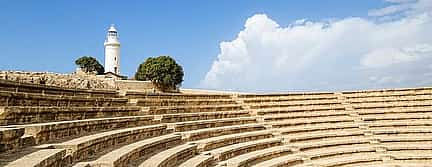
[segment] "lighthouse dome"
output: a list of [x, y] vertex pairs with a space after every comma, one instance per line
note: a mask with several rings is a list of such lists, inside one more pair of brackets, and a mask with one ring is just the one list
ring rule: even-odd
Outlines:
[[111, 32], [117, 32], [116, 27], [115, 29], [114, 24], [112, 24], [109, 29], [108, 31]]

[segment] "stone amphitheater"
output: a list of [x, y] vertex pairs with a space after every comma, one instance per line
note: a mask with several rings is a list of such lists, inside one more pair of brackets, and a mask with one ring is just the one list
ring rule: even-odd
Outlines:
[[63, 88], [0, 80], [0, 165], [8, 167], [61, 167], [65, 166], [86, 167], [198, 167], [208, 166], [229, 167], [277, 167], [284, 166], [307, 167], [354, 166], [432, 166], [432, 88], [418, 88], [338, 92], [330, 92], [271, 94], [203, 94], [148, 94], [141, 92], [126, 92], [121, 94], [116, 91]]

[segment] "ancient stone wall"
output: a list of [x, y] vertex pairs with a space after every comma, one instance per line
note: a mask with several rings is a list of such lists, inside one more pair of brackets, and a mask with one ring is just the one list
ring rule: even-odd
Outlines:
[[92, 89], [117, 89], [116, 83], [112, 80], [107, 80], [100, 78], [95, 75], [87, 75], [67, 74], [63, 74], [48, 72], [34, 72], [12, 71], [0, 71], [0, 79], [4, 79], [14, 81], [25, 83], [32, 83], [45, 85], [52, 86], [56, 86], [65, 88]]

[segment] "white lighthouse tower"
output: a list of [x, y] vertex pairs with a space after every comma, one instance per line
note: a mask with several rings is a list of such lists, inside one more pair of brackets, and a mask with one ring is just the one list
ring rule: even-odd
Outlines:
[[111, 72], [115, 74], [120, 75], [120, 44], [118, 35], [117, 31], [114, 26], [115, 25], [111, 25], [109, 29], [104, 43], [105, 49], [105, 72]]

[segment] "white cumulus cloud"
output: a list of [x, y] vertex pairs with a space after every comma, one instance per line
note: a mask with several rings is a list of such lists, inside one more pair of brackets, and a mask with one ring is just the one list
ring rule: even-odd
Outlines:
[[[390, 0], [393, 6], [404, 5], [410, 7], [403, 7], [404, 15], [398, 18], [387, 21], [376, 21], [372, 18], [361, 18], [351, 17], [329, 21], [309, 21], [305, 19], [300, 19], [285, 27], [281, 26], [265, 14], [257, 14], [247, 19], [243, 29], [234, 40], [221, 42], [219, 54], [201, 83], [201, 88], [255, 91], [320, 90], [333, 90], [390, 87], [423, 86], [432, 84], [432, 80], [424, 77], [431, 73], [432, 55], [432, 19], [431, 6], [423, 0], [416, 1], [408, 0]], [[378, 17], [395, 13], [391, 11], [373, 15]], [[382, 9], [375, 9], [376, 13]]]

